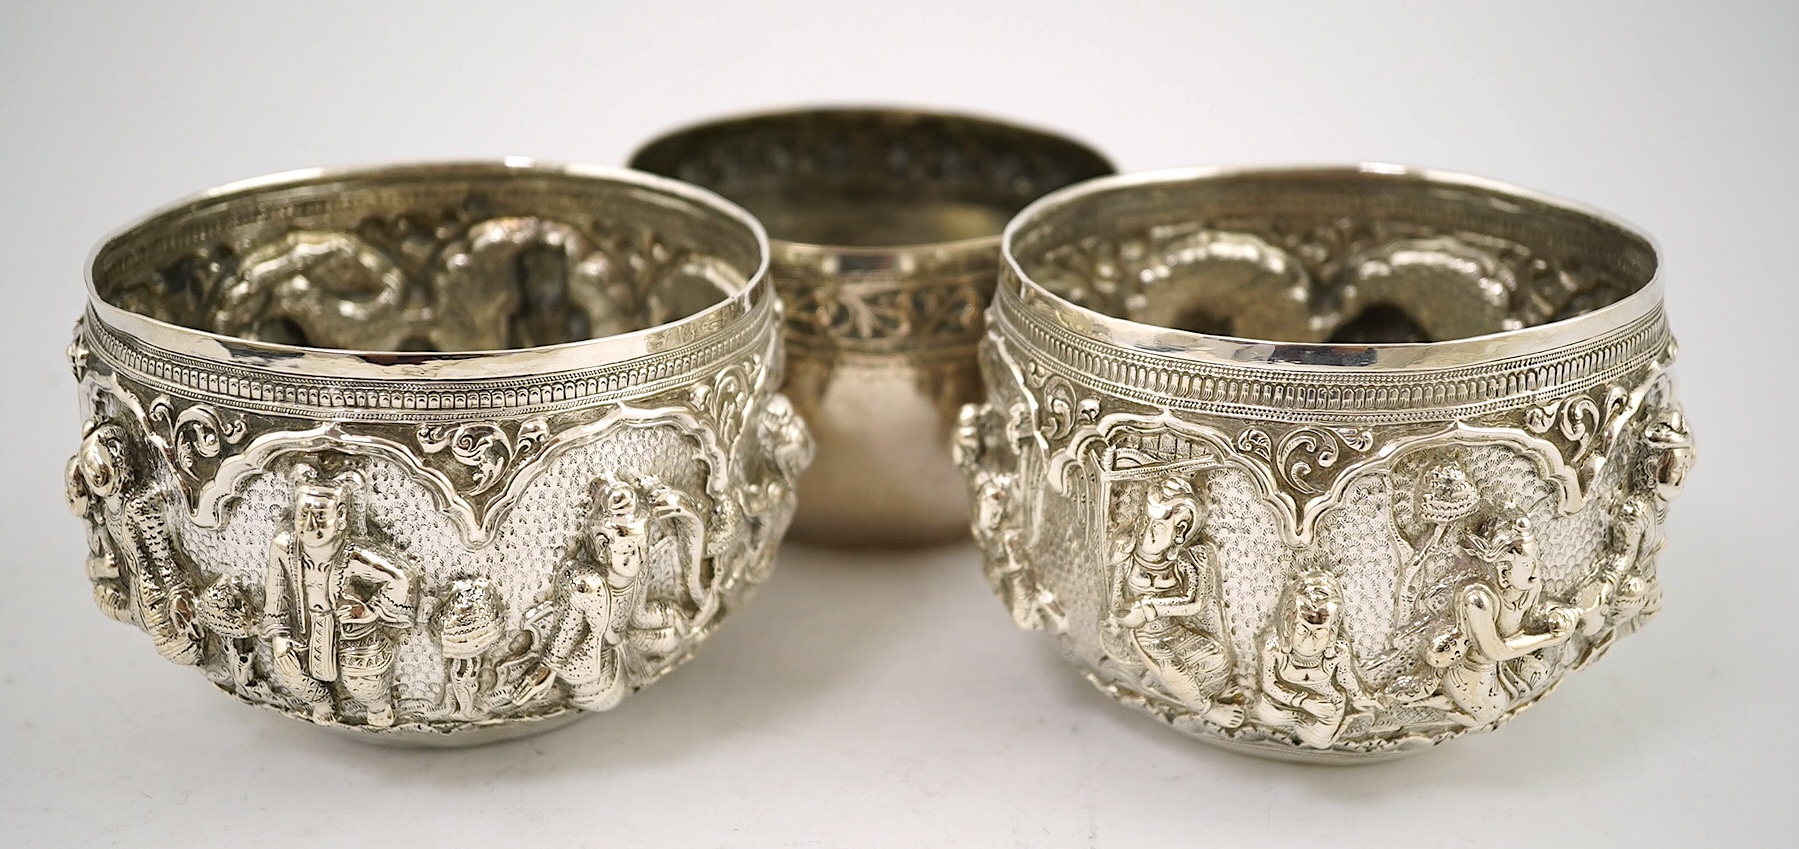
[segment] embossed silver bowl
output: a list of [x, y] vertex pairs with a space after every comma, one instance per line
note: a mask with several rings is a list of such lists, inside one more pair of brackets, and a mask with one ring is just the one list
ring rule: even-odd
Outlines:
[[808, 434], [776, 387], [780, 378], [779, 303], [766, 279], [766, 236], [747, 213], [700, 189], [627, 171], [513, 161], [290, 173], [223, 187], [153, 215], [101, 245], [91, 263], [89, 305], [69, 350], [87, 423], [67, 477], [69, 505], [88, 527], [87, 571], [102, 610], [145, 630], [164, 658], [196, 667], [240, 700], [379, 741], [462, 744], [528, 733], [609, 706], [677, 666], [766, 575], [793, 508], [793, 483], [812, 453]]
[[944, 450], [960, 406], [980, 396], [975, 351], [984, 309], [999, 271], [999, 233], [1009, 216], [1049, 190], [1114, 171], [1105, 158], [1077, 142], [1049, 133], [968, 116], [881, 109], [812, 109], [723, 120], [680, 130], [649, 143], [632, 157], [631, 166], [696, 183], [731, 198], [759, 216], [771, 232], [771, 273], [787, 307], [788, 374], [785, 389], [819, 441], [819, 459], [803, 477], [794, 538], [839, 545], [886, 546], [940, 542], [965, 536], [967, 506], [960, 477]]
[[1693, 461], [1693, 447], [1668, 371], [1675, 348], [1663, 311], [1656, 252], [1646, 237], [1591, 211], [1480, 178], [1373, 165], [1356, 168], [1166, 172], [1097, 180], [1055, 193], [1024, 210], [1005, 231], [1006, 264], [981, 352], [988, 402], [964, 408], [955, 448], [973, 493], [973, 527], [994, 586], [1020, 626], [1048, 631], [1101, 690], [1205, 740], [1274, 756], [1357, 760], [1419, 748], [1501, 724], [1645, 622], [1662, 604], [1656, 572], [1664, 513]]

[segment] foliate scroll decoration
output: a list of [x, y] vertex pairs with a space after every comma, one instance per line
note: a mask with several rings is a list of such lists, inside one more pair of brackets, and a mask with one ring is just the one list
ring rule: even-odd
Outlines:
[[1598, 478], [1608, 458], [1612, 456], [1622, 428], [1641, 401], [1641, 391], [1632, 392], [1615, 385], [1603, 385], [1592, 391], [1568, 395], [1531, 407], [1525, 411], [1522, 424], [1526, 431], [1556, 443], [1567, 464], [1576, 469], [1583, 489], [1591, 486]]
[[721, 444], [730, 445], [735, 443], [743, 432], [748, 418], [751, 414], [752, 391], [755, 383], [753, 375], [760, 373], [764, 366], [764, 356], [751, 354], [746, 363], [725, 367], [709, 380], [698, 383], [689, 392], [689, 403], [715, 431]]
[[[1347, 755], [1408, 749], [1500, 724], [1652, 617], [1662, 603], [1656, 568], [1662, 516], [1693, 465], [1692, 439], [1661, 359], [1641, 364], [1629, 379], [1580, 388], [1471, 421], [1343, 427], [1173, 413], [1114, 398], [1024, 361], [997, 335], [985, 348], [990, 404], [966, 409], [958, 446], [977, 497], [975, 532], [996, 585], [1022, 626], [1043, 627], [1046, 609], [1058, 613], [1054, 630], [1101, 688], [1188, 731], [1248, 746]], [[1038, 568], [1049, 549], [1032, 535], [1069, 522], [1077, 526], [1084, 568]]]
[[215, 684], [245, 701], [321, 723], [369, 730], [443, 733], [604, 708], [675, 667], [765, 575], [794, 508], [793, 485], [811, 458], [810, 437], [783, 397], [770, 392], [769, 348], [719, 366], [713, 377], [691, 387], [555, 414], [493, 418], [475, 410], [458, 421], [423, 424], [330, 421], [238, 412], [149, 390], [144, 379], [94, 357], [83, 375], [89, 425], [66, 479], [70, 509], [88, 526], [87, 568], [96, 601], [110, 617], [141, 627], [170, 661], [199, 666]]
[[[1290, 429], [1276, 442], [1266, 428], [1250, 427], [1240, 432], [1234, 442], [1237, 451], [1257, 457], [1272, 465], [1280, 482], [1291, 490], [1308, 495], [1318, 495], [1327, 489], [1329, 472], [1345, 454], [1360, 454], [1368, 452], [1373, 444], [1373, 433], [1365, 428], [1304, 426]], [[1324, 479], [1326, 483], [1321, 487], [1319, 480]]]
[[418, 446], [425, 455], [447, 455], [455, 461], [454, 465], [437, 467], [459, 483], [468, 496], [481, 495], [504, 483], [508, 473], [518, 464], [528, 461], [540, 452], [548, 437], [548, 426], [542, 419], [532, 419], [517, 424], [513, 433], [499, 423], [478, 422], [455, 425], [426, 425], [418, 427], [416, 439]]
[[787, 327], [793, 338], [802, 345], [825, 343], [863, 350], [941, 349], [945, 345], [971, 346], [980, 338], [982, 313], [991, 286], [992, 268], [944, 276], [897, 276], [892, 279], [826, 279], [807, 286], [782, 285], [781, 290], [787, 309]]
[[207, 404], [194, 404], [176, 412], [174, 403], [167, 395], [161, 395], [152, 400], [148, 408], [150, 423], [161, 428], [162, 442], [172, 447], [176, 469], [188, 480], [195, 481], [206, 479], [216, 470], [216, 464], [225, 449], [242, 443], [249, 429], [241, 417], [224, 415]]
[[532, 471], [557, 456], [604, 437], [616, 427], [641, 428], [667, 424], [691, 430], [700, 444], [694, 456], [722, 471], [727, 465], [727, 448], [711, 423], [722, 420], [724, 432], [736, 436], [751, 388], [727, 373], [724, 388], [701, 411], [682, 406], [642, 408], [615, 404], [598, 415], [560, 416], [560, 431], [552, 435], [550, 419], [498, 420], [407, 427], [318, 421], [285, 417], [229, 416], [204, 403], [186, 405], [161, 395], [147, 405], [140, 401], [140, 392], [109, 373], [92, 386], [136, 426], [179, 473], [179, 484], [197, 527], [220, 527], [245, 482], [285, 457], [327, 450], [382, 459], [404, 467], [425, 485], [438, 509], [454, 521], [470, 545], [489, 545], [499, 524], [534, 478]]

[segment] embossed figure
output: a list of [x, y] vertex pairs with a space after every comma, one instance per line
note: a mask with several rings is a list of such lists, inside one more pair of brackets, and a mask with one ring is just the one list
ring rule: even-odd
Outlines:
[[635, 579], [606, 572], [583, 570], [569, 575], [563, 599], [563, 610], [546, 648], [544, 663], [566, 687], [570, 703], [584, 710], [603, 711], [614, 707], [628, 690], [628, 677], [622, 650], [622, 628], [616, 626], [623, 617], [614, 613], [629, 613], [621, 604], [629, 602], [634, 594]]
[[986, 405], [968, 404], [961, 408], [951, 445], [952, 459], [969, 479], [974, 506], [973, 535], [983, 554], [983, 567], [988, 579], [1006, 605], [1015, 623], [1021, 628], [1062, 633], [1066, 631], [1066, 617], [1056, 599], [1039, 582], [1035, 571], [1030, 566], [1026, 548], [1024, 506], [1020, 504], [1019, 471], [1003, 471], [1005, 452], [989, 446], [1003, 427], [1007, 439], [1017, 442], [1013, 432], [1029, 432], [1022, 407], [1014, 410], [1014, 417], [1002, 424], [995, 411]]
[[193, 587], [184, 568], [176, 559], [175, 547], [165, 514], [167, 498], [163, 490], [152, 482], [142, 464], [139, 445], [124, 427], [113, 423], [93, 424], [67, 469], [66, 490], [72, 510], [90, 523], [88, 570], [98, 604], [111, 617], [138, 625], [150, 635], [159, 654], [174, 662], [193, 666], [202, 660], [202, 646], [195, 620]]
[[1262, 632], [1259, 653], [1259, 694], [1250, 715], [1260, 726], [1294, 735], [1303, 745], [1323, 749], [1332, 746], [1350, 711], [1376, 711], [1382, 704], [1367, 693], [1342, 622], [1342, 591], [1337, 576], [1320, 568], [1297, 575], [1286, 587], [1270, 625]]
[[746, 567], [746, 577], [753, 582], [765, 580], [773, 561], [772, 541], [784, 534], [792, 513], [795, 483], [814, 457], [815, 446], [809, 431], [785, 396], [777, 394], [769, 398], [755, 422], [755, 432], [762, 454], [769, 459], [748, 472], [748, 483], [740, 491], [738, 497], [749, 526], [748, 544], [752, 549], [766, 553]]
[[495, 585], [486, 578], [465, 575], [453, 578], [440, 596], [432, 618], [446, 668], [446, 681], [440, 709], [454, 718], [473, 719], [481, 716], [483, 707], [479, 702], [485, 677], [490, 675], [486, 655], [505, 636], [504, 605]]
[[256, 637], [260, 634], [260, 614], [243, 588], [228, 578], [219, 577], [197, 596], [196, 603], [198, 621], [204, 630], [219, 641], [234, 683], [243, 692], [259, 687], [255, 674]]
[[765, 404], [755, 423], [757, 438], [769, 461], [760, 479], [752, 484], [753, 493], [746, 498], [753, 506], [752, 513], [769, 513], [791, 496], [793, 485], [812, 460], [815, 448], [812, 438], [789, 400], [784, 395], [775, 395]]
[[1197, 530], [1205, 517], [1191, 484], [1181, 477], [1169, 477], [1148, 493], [1136, 540], [1114, 557], [1114, 606], [1108, 625], [1122, 635], [1145, 670], [1145, 683], [1163, 691], [1217, 725], [1230, 729], [1242, 724], [1244, 708], [1219, 700], [1231, 684], [1235, 658], [1226, 637], [1215, 552]]
[[85, 564], [87, 576], [91, 584], [95, 602], [108, 617], [129, 624], [136, 624], [131, 607], [131, 594], [112, 555], [105, 529], [106, 522], [101, 500], [89, 491], [81, 467], [81, 456], [77, 454], [68, 461], [65, 477], [65, 492], [67, 503], [72, 513], [83, 520], [88, 548]]
[[545, 647], [543, 662], [566, 687], [570, 703], [585, 710], [602, 711], [616, 705], [628, 689], [628, 671], [626, 667], [626, 633], [636, 612], [643, 606], [646, 591], [644, 571], [650, 557], [650, 514], [640, 500], [637, 483], [620, 474], [600, 480], [583, 539], [586, 554], [568, 565], [560, 598], [561, 613]]
[[704, 555], [705, 537], [704, 524], [683, 493], [646, 474], [634, 482], [648, 520], [649, 549], [639, 569], [654, 566], [663, 574], [672, 574], [674, 581], [643, 582], [646, 587], [641, 603], [630, 612], [626, 635], [637, 659], [656, 659], [674, 656], [685, 645], [696, 623], [709, 619], [720, 602], [717, 585], [721, 576], [710, 571]]
[[972, 476], [984, 468], [987, 451], [985, 446], [984, 421], [992, 415], [991, 408], [984, 404], [970, 404], [960, 407], [950, 443], [951, 459], [967, 475]]
[[1662, 593], [1655, 571], [1655, 559], [1662, 544], [1655, 510], [1645, 496], [1630, 496], [1615, 508], [1608, 546], [1592, 576], [1577, 593], [1575, 601], [1581, 615], [1578, 630], [1584, 636], [1595, 639], [1582, 662], [1596, 656], [1617, 637], [1631, 633], [1660, 609]]
[[315, 469], [302, 465], [295, 469], [296, 486], [291, 516], [271, 544], [266, 580], [263, 630], [270, 642], [271, 657], [279, 684], [309, 705], [315, 721], [330, 722], [337, 714], [332, 685], [339, 682], [349, 698], [364, 707], [369, 726], [388, 727], [396, 721], [390, 679], [399, 637], [415, 623], [417, 583], [410, 566], [365, 541], [366, 530], [355, 504], [361, 494], [360, 477], [349, 472], [330, 483], [319, 482]]
[[984, 554], [983, 562], [990, 582], [996, 588], [1018, 627], [1060, 633], [1066, 629], [1066, 618], [1053, 596], [1040, 585], [1022, 550], [1023, 535], [1015, 516], [1016, 483], [1014, 474], [985, 474], [976, 489], [974, 535]]
[[1644, 438], [1649, 450], [1647, 459], [1648, 475], [1659, 505], [1664, 509], [1682, 489], [1695, 460], [1694, 444], [1682, 410], [1677, 406], [1664, 409], [1645, 429]]
[[1554, 666], [1542, 653], [1567, 641], [1576, 629], [1580, 611], [1542, 598], [1536, 537], [1529, 517], [1508, 507], [1485, 519], [1462, 543], [1466, 552], [1492, 568], [1491, 580], [1475, 580], [1459, 588], [1453, 600], [1454, 626], [1435, 637], [1426, 649], [1426, 662], [1442, 671], [1441, 692], [1449, 704], [1443, 705], [1458, 722], [1471, 727], [1489, 724], [1548, 680]]

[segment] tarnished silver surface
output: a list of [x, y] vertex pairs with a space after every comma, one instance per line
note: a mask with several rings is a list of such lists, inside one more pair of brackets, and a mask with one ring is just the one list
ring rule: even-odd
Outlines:
[[958, 408], [980, 395], [975, 353], [985, 306], [999, 271], [998, 235], [1008, 217], [1047, 191], [1114, 171], [1106, 159], [1084, 146], [1052, 134], [973, 117], [896, 110], [818, 109], [731, 119], [680, 130], [650, 143], [632, 157], [631, 166], [696, 183], [735, 200], [760, 217], [771, 232], [772, 274], [787, 306], [788, 393], [818, 439], [819, 459], [804, 476], [794, 534], [797, 539], [848, 545], [900, 545], [941, 541], [963, 536], [967, 509], [960, 477], [944, 451]]
[[633, 172], [514, 161], [292, 173], [224, 187], [159, 213], [103, 244], [92, 261], [89, 305], [69, 350], [87, 424], [67, 476], [69, 505], [87, 524], [94, 598], [109, 616], [144, 628], [164, 658], [190, 665], [240, 700], [380, 741], [449, 744], [510, 737], [608, 707], [677, 666], [766, 575], [793, 508], [793, 485], [812, 454], [806, 429], [780, 394], [779, 302], [766, 278], [766, 237], [749, 215], [703, 191]]
[[1053, 194], [1024, 211], [1005, 232], [1006, 265], [981, 352], [988, 402], [964, 408], [955, 446], [975, 499], [973, 527], [994, 585], [1020, 626], [1054, 632], [1066, 653], [1102, 691], [1206, 740], [1282, 757], [1361, 759], [1415, 749], [1502, 724], [1654, 615], [1662, 603], [1656, 575], [1663, 517], [1695, 456], [1669, 371], [1675, 346], [1663, 313], [1655, 250], [1645, 238], [1592, 212], [1481, 179], [1381, 166], [1342, 169], [1168, 172], [1099, 180]]

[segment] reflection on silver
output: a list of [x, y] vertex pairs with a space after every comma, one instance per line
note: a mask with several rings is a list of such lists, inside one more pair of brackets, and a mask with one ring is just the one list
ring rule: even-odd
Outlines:
[[[1663, 313], [1654, 251], [1644, 238], [1595, 214], [1482, 179], [1381, 168], [1162, 173], [1098, 180], [1054, 194], [1027, 209], [1007, 228], [1005, 269], [981, 352], [988, 399], [964, 410], [955, 450], [978, 504], [973, 523], [998, 590], [1022, 625], [1049, 630], [1092, 682], [1118, 699], [1206, 740], [1280, 757], [1359, 759], [1412, 750], [1503, 723], [1655, 614], [1662, 600], [1656, 573], [1663, 516], [1693, 463], [1693, 444], [1668, 371], [1675, 349]], [[1055, 618], [1019, 616], [1019, 587]]]
[[224, 188], [150, 218], [102, 246], [93, 264], [90, 304], [69, 349], [89, 425], [67, 477], [69, 506], [88, 524], [88, 572], [103, 611], [145, 629], [165, 658], [200, 667], [215, 684], [244, 701], [376, 740], [461, 744], [539, 730], [584, 711], [603, 710], [677, 666], [762, 579], [792, 513], [794, 481], [811, 458], [810, 437], [780, 394], [779, 304], [764, 276], [765, 242], [759, 226], [740, 210], [693, 188], [628, 172], [511, 162], [291, 174]]
[[960, 480], [944, 449], [960, 405], [978, 398], [979, 379], [974, 352], [998, 268], [998, 233], [1010, 215], [1049, 190], [1114, 170], [1104, 158], [1076, 142], [1051, 134], [979, 118], [898, 110], [816, 109], [724, 120], [688, 128], [653, 141], [632, 156], [631, 166], [706, 186], [740, 203], [761, 218], [772, 234], [772, 274], [787, 306], [788, 374], [785, 389], [819, 440], [819, 460], [802, 480], [795, 538], [844, 545], [897, 545], [936, 542], [961, 536], [966, 508]]

